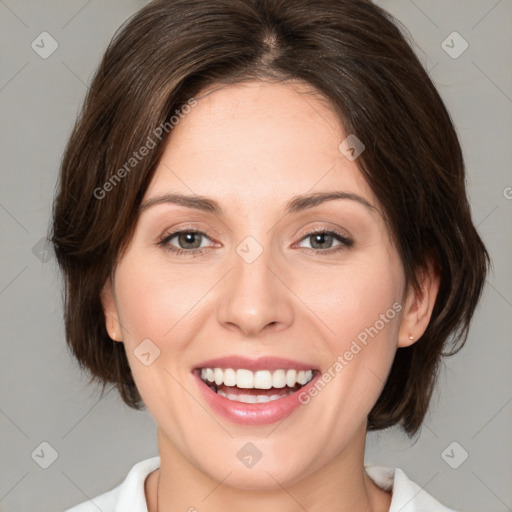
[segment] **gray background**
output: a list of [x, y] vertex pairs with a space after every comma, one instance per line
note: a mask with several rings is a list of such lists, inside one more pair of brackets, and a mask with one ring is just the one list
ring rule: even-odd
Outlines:
[[[90, 385], [68, 353], [63, 336], [60, 279], [52, 253], [46, 254], [40, 241], [46, 234], [52, 197], [62, 151], [92, 75], [114, 31], [126, 18], [147, 3], [141, 0], [47, 0], [0, 0], [2, 65], [0, 75], [1, 141], [2, 163], [0, 202], [0, 313], [1, 317], [0, 402], [0, 512], [58, 512], [119, 485], [134, 463], [157, 454], [156, 426], [149, 413], [129, 410], [112, 391], [99, 400], [98, 388]], [[512, 320], [512, 187], [512, 30], [512, 1], [382, 0], [378, 3], [398, 17], [413, 34], [415, 49], [434, 80], [455, 121], [465, 153], [471, 203], [475, 222], [495, 262], [465, 348], [457, 355], [445, 361], [431, 409], [420, 435], [410, 440], [396, 429], [369, 435], [366, 461], [401, 467], [409, 477], [446, 504], [466, 512], [499, 512], [512, 510]], [[30, 45], [45, 30], [59, 43], [56, 51], [44, 60]], [[470, 44], [458, 58], [451, 58], [441, 44], [455, 30]], [[38, 464], [50, 461], [51, 449], [41, 443], [47, 441], [59, 456], [46, 470]], [[460, 40], [447, 39], [452, 52], [462, 49]]]

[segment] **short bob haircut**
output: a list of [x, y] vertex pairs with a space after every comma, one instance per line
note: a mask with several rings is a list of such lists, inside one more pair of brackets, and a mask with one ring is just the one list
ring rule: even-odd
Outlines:
[[[142, 410], [143, 402], [134, 382], [123, 344], [112, 342], [107, 332], [100, 293], [131, 238], [138, 216], [139, 206], [172, 131], [173, 119], [207, 87], [256, 80], [305, 83], [327, 100], [347, 134], [355, 134], [367, 147], [356, 162], [381, 205], [391, 237], [401, 258], [407, 283], [418, 290], [418, 277], [430, 261], [440, 274], [440, 287], [430, 322], [423, 336], [411, 346], [397, 349], [386, 385], [368, 417], [367, 430], [378, 430], [399, 424], [410, 437], [418, 431], [427, 412], [438, 374], [441, 357], [456, 353], [466, 342], [471, 318], [481, 294], [490, 260], [484, 245], [473, 224], [466, 194], [464, 161], [457, 135], [446, 107], [393, 16], [367, 0], [155, 0], [143, 7], [115, 33], [95, 74], [62, 159], [49, 236], [65, 279], [64, 306], [66, 341], [80, 365], [104, 386], [113, 382], [127, 406]], [[451, 352], [442, 351], [450, 344]]]

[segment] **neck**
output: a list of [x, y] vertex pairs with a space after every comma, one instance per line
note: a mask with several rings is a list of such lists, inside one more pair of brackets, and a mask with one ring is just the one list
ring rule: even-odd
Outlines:
[[182, 510], [196, 512], [207, 508], [209, 512], [221, 512], [227, 509], [251, 512], [259, 512], [263, 509], [267, 512], [294, 512], [301, 509], [313, 512], [328, 510], [339, 512], [388, 512], [391, 500], [391, 494], [379, 488], [368, 476], [364, 470], [364, 449], [366, 434], [365, 428], [359, 432], [349, 448], [316, 470], [293, 482], [279, 482], [272, 474], [272, 470], [259, 469], [266, 475], [264, 488], [254, 489], [241, 488], [237, 484], [235, 475], [237, 468], [227, 471], [223, 478], [216, 480], [190, 463], [159, 429], [158, 440], [161, 465], [159, 469], [149, 475], [145, 483], [146, 499], [149, 512], [161, 512], [165, 510]]

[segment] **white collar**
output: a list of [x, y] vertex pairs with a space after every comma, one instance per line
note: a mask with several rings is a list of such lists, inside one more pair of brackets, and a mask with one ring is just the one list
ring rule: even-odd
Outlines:
[[380, 466], [369, 462], [364, 464], [366, 472], [375, 484], [387, 491], [392, 491], [392, 500], [390, 505], [389, 512], [457, 512], [443, 505], [417, 484], [409, 479], [402, 469], [385, 466]]

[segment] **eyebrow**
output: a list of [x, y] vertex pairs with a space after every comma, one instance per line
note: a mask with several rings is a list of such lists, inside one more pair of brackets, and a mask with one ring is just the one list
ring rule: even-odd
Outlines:
[[[364, 206], [372, 212], [378, 211], [374, 206], [363, 197], [353, 193], [338, 191], [332, 192], [320, 192], [295, 196], [286, 204], [285, 215], [298, 212], [303, 211], [329, 201], [342, 199], [354, 201]], [[220, 216], [224, 213], [222, 208], [218, 202], [204, 196], [193, 195], [195, 196], [174, 193], [155, 196], [144, 201], [139, 208], [139, 214], [151, 207], [156, 205], [169, 203], [200, 210]]]

